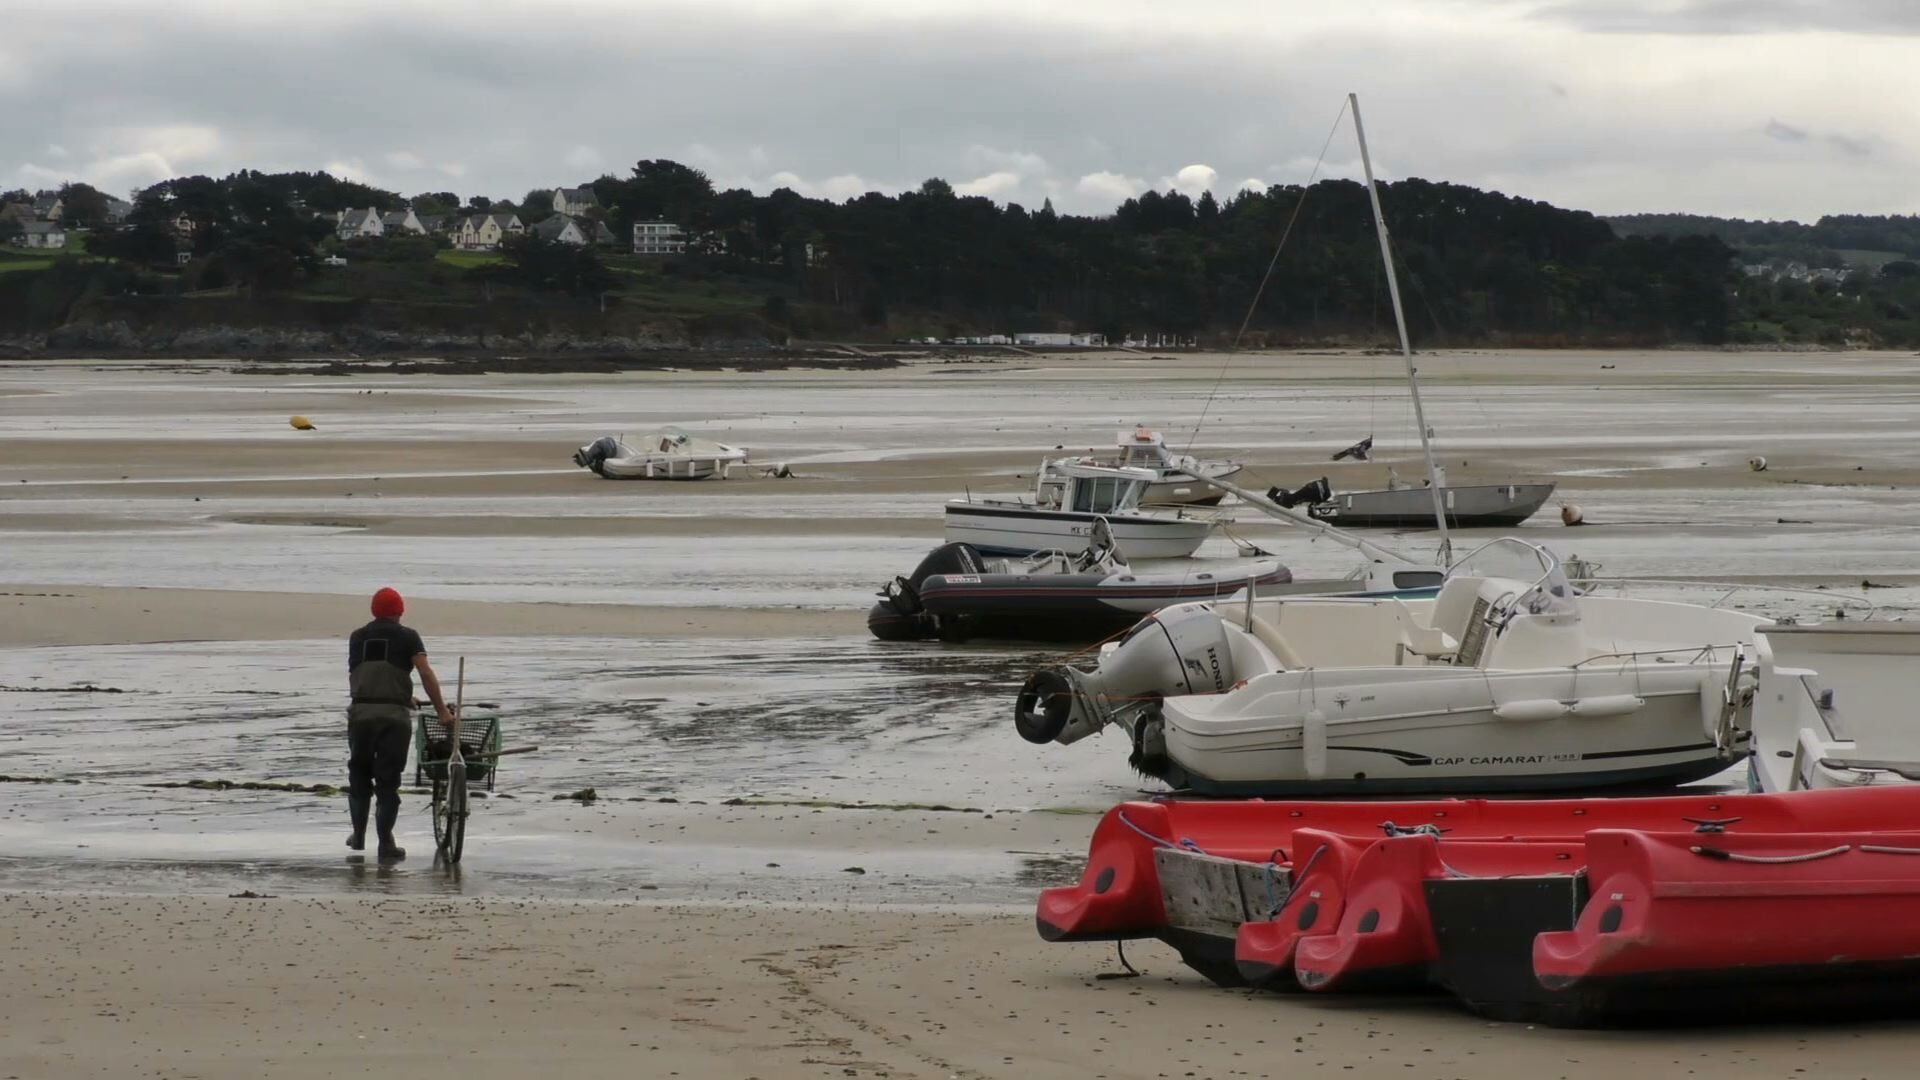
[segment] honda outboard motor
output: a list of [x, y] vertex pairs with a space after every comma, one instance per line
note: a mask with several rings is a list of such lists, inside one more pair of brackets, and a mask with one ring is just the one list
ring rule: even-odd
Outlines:
[[1271, 487], [1267, 493], [1269, 499], [1282, 508], [1289, 509], [1299, 506], [1310, 506], [1328, 501], [1332, 495], [1331, 487], [1327, 479], [1323, 477], [1290, 492], [1280, 487]]
[[577, 466], [590, 469], [597, 474], [602, 474], [602, 463], [610, 457], [617, 456], [619, 451], [618, 441], [613, 436], [602, 436], [576, 451], [572, 457]]
[[1208, 605], [1192, 604], [1167, 608], [1141, 622], [1090, 672], [1063, 665], [1042, 668], [1027, 680], [1016, 701], [1015, 725], [1022, 737], [1035, 744], [1055, 741], [1070, 745], [1109, 724], [1154, 710], [1161, 697], [1225, 691], [1238, 680], [1224, 622]]

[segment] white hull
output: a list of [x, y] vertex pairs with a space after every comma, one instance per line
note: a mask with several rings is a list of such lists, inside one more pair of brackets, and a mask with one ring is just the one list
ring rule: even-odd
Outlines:
[[[1149, 485], [1142, 499], [1144, 505], [1214, 505], [1223, 498], [1223, 491], [1184, 473], [1163, 473], [1161, 479]], [[1244, 466], [1229, 462], [1209, 462], [1202, 465], [1201, 474], [1216, 479], [1229, 479], [1240, 472]]]
[[987, 500], [948, 502], [945, 509], [945, 539], [949, 542], [965, 542], [988, 554], [1025, 555], [1054, 549], [1073, 556], [1085, 551], [1096, 520], [1105, 517], [1116, 544], [1131, 559], [1183, 558], [1191, 555], [1212, 532], [1213, 522], [1201, 519], [1127, 514], [1099, 514], [1037, 509], [1025, 504]]
[[605, 459], [600, 465], [599, 474], [608, 479], [691, 480], [702, 480], [724, 475], [727, 467], [745, 461], [744, 452], [733, 455], [718, 455], [710, 457], [693, 457], [673, 455], [657, 455]]
[[[1255, 795], [1537, 792], [1690, 781], [1720, 771], [1742, 755], [1757, 616], [1690, 605], [1575, 594], [1548, 552], [1509, 539], [1489, 545], [1454, 567], [1434, 599], [1281, 597], [1170, 605], [1103, 650], [1097, 668], [1049, 667], [1029, 678], [1015, 706], [1015, 724], [1027, 741], [1073, 743], [1113, 724], [1125, 731], [1136, 769], [1203, 794]], [[1532, 556], [1506, 573], [1486, 573], [1514, 555]]]
[[1700, 778], [1730, 765], [1707, 732], [1725, 669], [1716, 665], [1646, 665], [1604, 670], [1501, 673], [1404, 668], [1270, 673], [1231, 695], [1168, 698], [1163, 710], [1166, 752], [1186, 774], [1184, 786], [1207, 792], [1462, 792], [1541, 791]]
[[1920, 624], [1869, 622], [1768, 627], [1759, 634], [1759, 682], [1752, 711], [1753, 781], [1760, 790], [1772, 792], [1908, 783], [1920, 780], [1920, 717], [1912, 705], [1920, 696]]
[[697, 438], [675, 428], [666, 428], [629, 442], [613, 436], [602, 437], [580, 448], [573, 456], [575, 463], [607, 479], [624, 480], [701, 480], [726, 476], [729, 467], [747, 462], [748, 451], [709, 439]]

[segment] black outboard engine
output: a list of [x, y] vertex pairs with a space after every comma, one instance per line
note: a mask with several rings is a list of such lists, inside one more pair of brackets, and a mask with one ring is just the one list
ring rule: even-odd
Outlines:
[[573, 459], [578, 466], [589, 469], [597, 474], [603, 475], [602, 464], [605, 460], [618, 454], [620, 445], [613, 436], [602, 436], [577, 450], [573, 455]]
[[1269, 499], [1282, 508], [1290, 509], [1299, 506], [1312, 506], [1330, 500], [1333, 493], [1327, 478], [1323, 477], [1305, 485], [1294, 491], [1289, 491], [1280, 487], [1271, 487], [1267, 493]]
[[930, 576], [950, 574], [981, 574], [986, 572], [985, 562], [976, 548], [966, 543], [946, 543], [930, 551], [908, 577], [897, 577], [879, 592], [882, 599], [868, 611], [868, 629], [878, 640], [893, 641], [921, 640], [938, 635], [940, 629], [935, 619], [926, 613], [919, 597], [919, 588]]

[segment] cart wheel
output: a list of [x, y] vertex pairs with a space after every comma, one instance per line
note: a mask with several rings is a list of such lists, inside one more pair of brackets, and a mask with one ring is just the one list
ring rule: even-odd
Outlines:
[[433, 833], [437, 850], [446, 850], [448, 842], [448, 784], [444, 779], [434, 779], [432, 786], [431, 810]]
[[464, 845], [464, 835], [469, 809], [466, 772], [463, 764], [450, 765], [445, 818], [445, 836], [441, 843], [441, 848], [449, 865], [459, 863]]

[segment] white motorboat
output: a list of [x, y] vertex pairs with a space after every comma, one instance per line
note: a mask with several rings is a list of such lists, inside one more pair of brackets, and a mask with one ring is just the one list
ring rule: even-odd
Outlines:
[[1751, 715], [1753, 784], [1768, 792], [1847, 787], [1920, 781], [1920, 722], [1913, 705], [1920, 696], [1920, 624], [1879, 622], [1838, 622], [1812, 625], [1775, 625], [1762, 628], [1757, 641], [1758, 683]]
[[1135, 767], [1174, 786], [1205, 794], [1264, 795], [1555, 791], [1695, 780], [1726, 768], [1744, 748], [1739, 737], [1752, 691], [1751, 654], [1759, 616], [1686, 604], [1576, 594], [1550, 551], [1513, 538], [1492, 542], [1453, 566], [1434, 600], [1295, 598], [1181, 604], [1163, 610], [1105, 649], [1095, 668], [1048, 667], [1029, 677], [1016, 704], [1016, 727], [1028, 741], [1072, 743], [1113, 725], [1125, 730]]
[[622, 437], [604, 436], [580, 448], [572, 457], [576, 464], [608, 479], [702, 480], [717, 476], [724, 478], [730, 466], [746, 462], [749, 451], [713, 440], [694, 436], [676, 427], [666, 427], [629, 441]]
[[1218, 504], [1224, 497], [1225, 491], [1202, 481], [1206, 479], [1229, 479], [1242, 471], [1243, 465], [1232, 460], [1201, 459], [1189, 454], [1177, 454], [1170, 450], [1159, 432], [1140, 426], [1130, 432], [1122, 431], [1116, 434], [1117, 455], [1111, 459], [1081, 458], [1078, 463], [1115, 467], [1144, 469], [1156, 474], [1140, 501], [1146, 506], [1165, 506], [1178, 505], [1209, 506]]
[[1032, 499], [987, 497], [950, 500], [945, 506], [945, 540], [967, 544], [985, 554], [1023, 556], [1052, 550], [1074, 557], [1086, 551], [1098, 520], [1104, 519], [1112, 538], [1130, 557], [1143, 559], [1182, 558], [1192, 555], [1221, 519], [1187, 510], [1147, 511], [1140, 505], [1147, 489], [1158, 475], [1145, 469], [1116, 468], [1056, 461], [1042, 463]]

